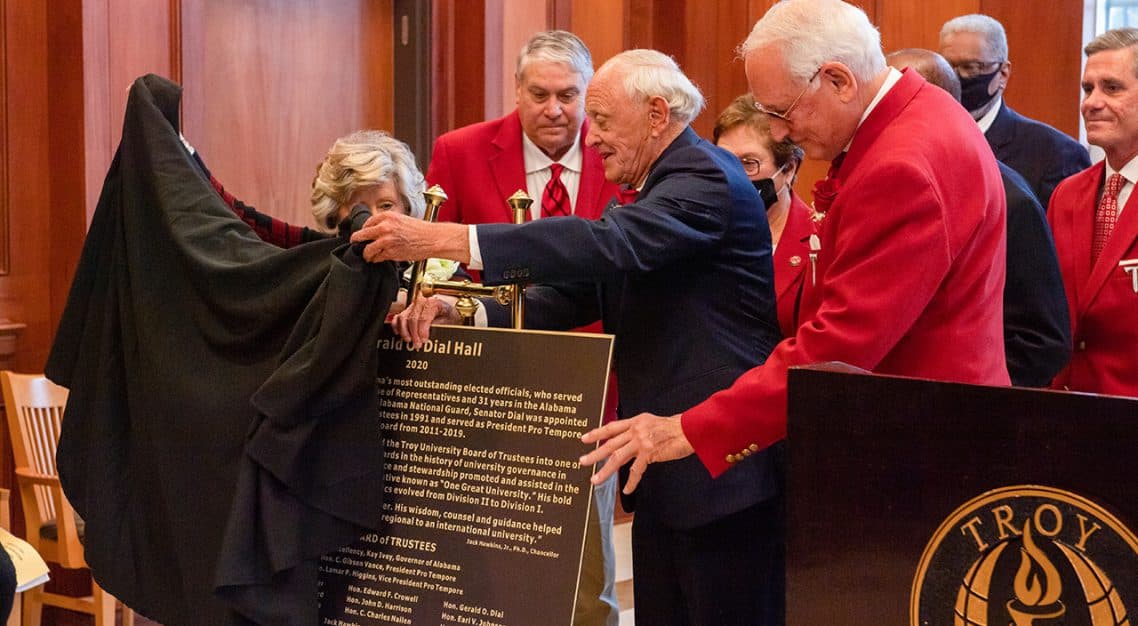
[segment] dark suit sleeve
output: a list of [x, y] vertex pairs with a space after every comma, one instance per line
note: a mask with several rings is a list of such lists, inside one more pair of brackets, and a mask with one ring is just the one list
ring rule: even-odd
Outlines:
[[659, 270], [673, 263], [713, 249], [729, 228], [731, 206], [736, 201], [722, 169], [703, 151], [688, 148], [687, 159], [672, 159], [668, 166], [654, 170], [639, 201], [612, 209], [601, 220], [587, 220], [575, 217], [547, 218], [521, 225], [485, 224], [476, 227], [483, 260], [483, 280], [488, 284], [525, 280], [548, 283], [600, 279], [618, 273], [643, 273]]
[[[588, 282], [579, 282], [553, 285], [531, 285], [526, 291], [524, 325], [526, 329], [537, 330], [566, 330], [584, 326], [600, 319], [600, 312], [596, 285]], [[486, 308], [488, 324], [492, 327], [507, 327], [511, 325], [509, 307], [501, 305], [491, 299], [481, 299]]]
[[1045, 173], [1039, 184], [1038, 197], [1040, 203], [1045, 210], [1048, 205], [1055, 188], [1062, 180], [1091, 166], [1089, 154], [1084, 146], [1063, 135], [1064, 141], [1055, 146], [1058, 153], [1055, 157], [1055, 162], [1058, 167], [1051, 169]]
[[1001, 164], [1008, 205], [1007, 269], [1004, 299], [1005, 348], [1008, 369], [1013, 385], [1038, 387], [1047, 385], [1070, 358], [1071, 346], [1068, 307], [1059, 269], [1054, 242], [1042, 208], [1032, 194], [1022, 177]]

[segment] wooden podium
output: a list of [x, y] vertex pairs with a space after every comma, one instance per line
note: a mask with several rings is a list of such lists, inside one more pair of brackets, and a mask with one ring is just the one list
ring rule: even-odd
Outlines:
[[1064, 392], [977, 386], [836, 371], [832, 366], [794, 369], [789, 373], [787, 619], [789, 626], [843, 625], [1016, 626], [1138, 624], [1138, 400]]

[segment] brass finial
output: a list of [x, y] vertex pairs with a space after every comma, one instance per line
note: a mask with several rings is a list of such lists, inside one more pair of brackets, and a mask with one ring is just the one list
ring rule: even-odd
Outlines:
[[524, 223], [529, 210], [533, 203], [533, 199], [523, 190], [519, 189], [507, 199], [507, 203], [514, 212], [514, 223], [519, 224]]

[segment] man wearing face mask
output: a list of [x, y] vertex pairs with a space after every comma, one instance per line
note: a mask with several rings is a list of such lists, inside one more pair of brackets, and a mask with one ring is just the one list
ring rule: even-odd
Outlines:
[[792, 188], [804, 155], [803, 149], [787, 139], [778, 143], [771, 137], [769, 119], [756, 108], [754, 97], [749, 93], [737, 97], [717, 118], [713, 132], [714, 142], [739, 158], [748, 176], [758, 191], [765, 205], [774, 248], [773, 258], [778, 319], [782, 337], [793, 336], [802, 281], [809, 256], [809, 238], [812, 233], [812, 211]]
[[1046, 210], [1053, 190], [1061, 180], [1088, 167], [1090, 162], [1087, 150], [1072, 138], [1044, 123], [1024, 117], [1007, 106], [1002, 97], [1011, 71], [1006, 35], [1003, 26], [996, 20], [986, 15], [972, 14], [955, 18], [945, 23], [940, 32], [940, 52], [958, 74], [961, 84], [961, 103], [977, 122], [998, 159], [1015, 170], [1025, 178], [1042, 206]]

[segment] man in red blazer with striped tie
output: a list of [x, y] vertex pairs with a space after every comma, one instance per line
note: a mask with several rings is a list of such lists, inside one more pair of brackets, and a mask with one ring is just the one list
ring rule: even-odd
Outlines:
[[1126, 28], [1104, 32], [1085, 47], [1087, 58], [1082, 81], [1084, 99], [1081, 108], [1089, 142], [1105, 150], [1105, 160], [1060, 182], [1052, 197], [1049, 214], [1068, 303], [1074, 345], [1071, 361], [1054, 379], [1053, 386], [1064, 389], [1138, 397], [1138, 237], [1138, 201], [1132, 192], [1138, 175], [1138, 74], [1134, 69], [1138, 47], [1138, 29]]
[[[583, 142], [588, 128], [584, 113], [584, 92], [593, 74], [592, 56], [583, 42], [570, 32], [557, 30], [537, 33], [526, 42], [519, 53], [515, 72], [517, 109], [501, 118], [466, 126], [437, 137], [426, 176], [428, 184], [439, 184], [449, 197], [439, 210], [439, 220], [471, 224], [513, 222], [513, 214], [506, 201], [517, 189], [525, 190], [534, 200], [528, 219], [574, 214], [589, 219], [599, 218], [619, 187], [606, 181], [599, 154]], [[615, 561], [611, 538], [616, 489], [615, 478], [595, 488], [599, 527], [590, 526], [575, 624], [617, 624], [620, 615], [615, 595]], [[616, 388], [610, 384], [603, 421], [615, 420]], [[599, 322], [579, 330], [602, 332]], [[479, 272], [469, 271], [477, 281]]]
[[[524, 45], [518, 59], [516, 74], [517, 109], [501, 118], [474, 124], [444, 134], [436, 139], [426, 177], [429, 184], [440, 184], [450, 199], [439, 208], [439, 220], [472, 224], [513, 222], [513, 215], [505, 200], [517, 190], [525, 190], [535, 201], [529, 217], [535, 219], [551, 215], [576, 215], [590, 219], [598, 219], [616, 193], [617, 185], [605, 181], [599, 153], [583, 144], [587, 128], [583, 107], [585, 89], [594, 72], [589, 51], [577, 37], [565, 31], [549, 31], [536, 34]], [[542, 202], [556, 168], [568, 205], [553, 206]]]

